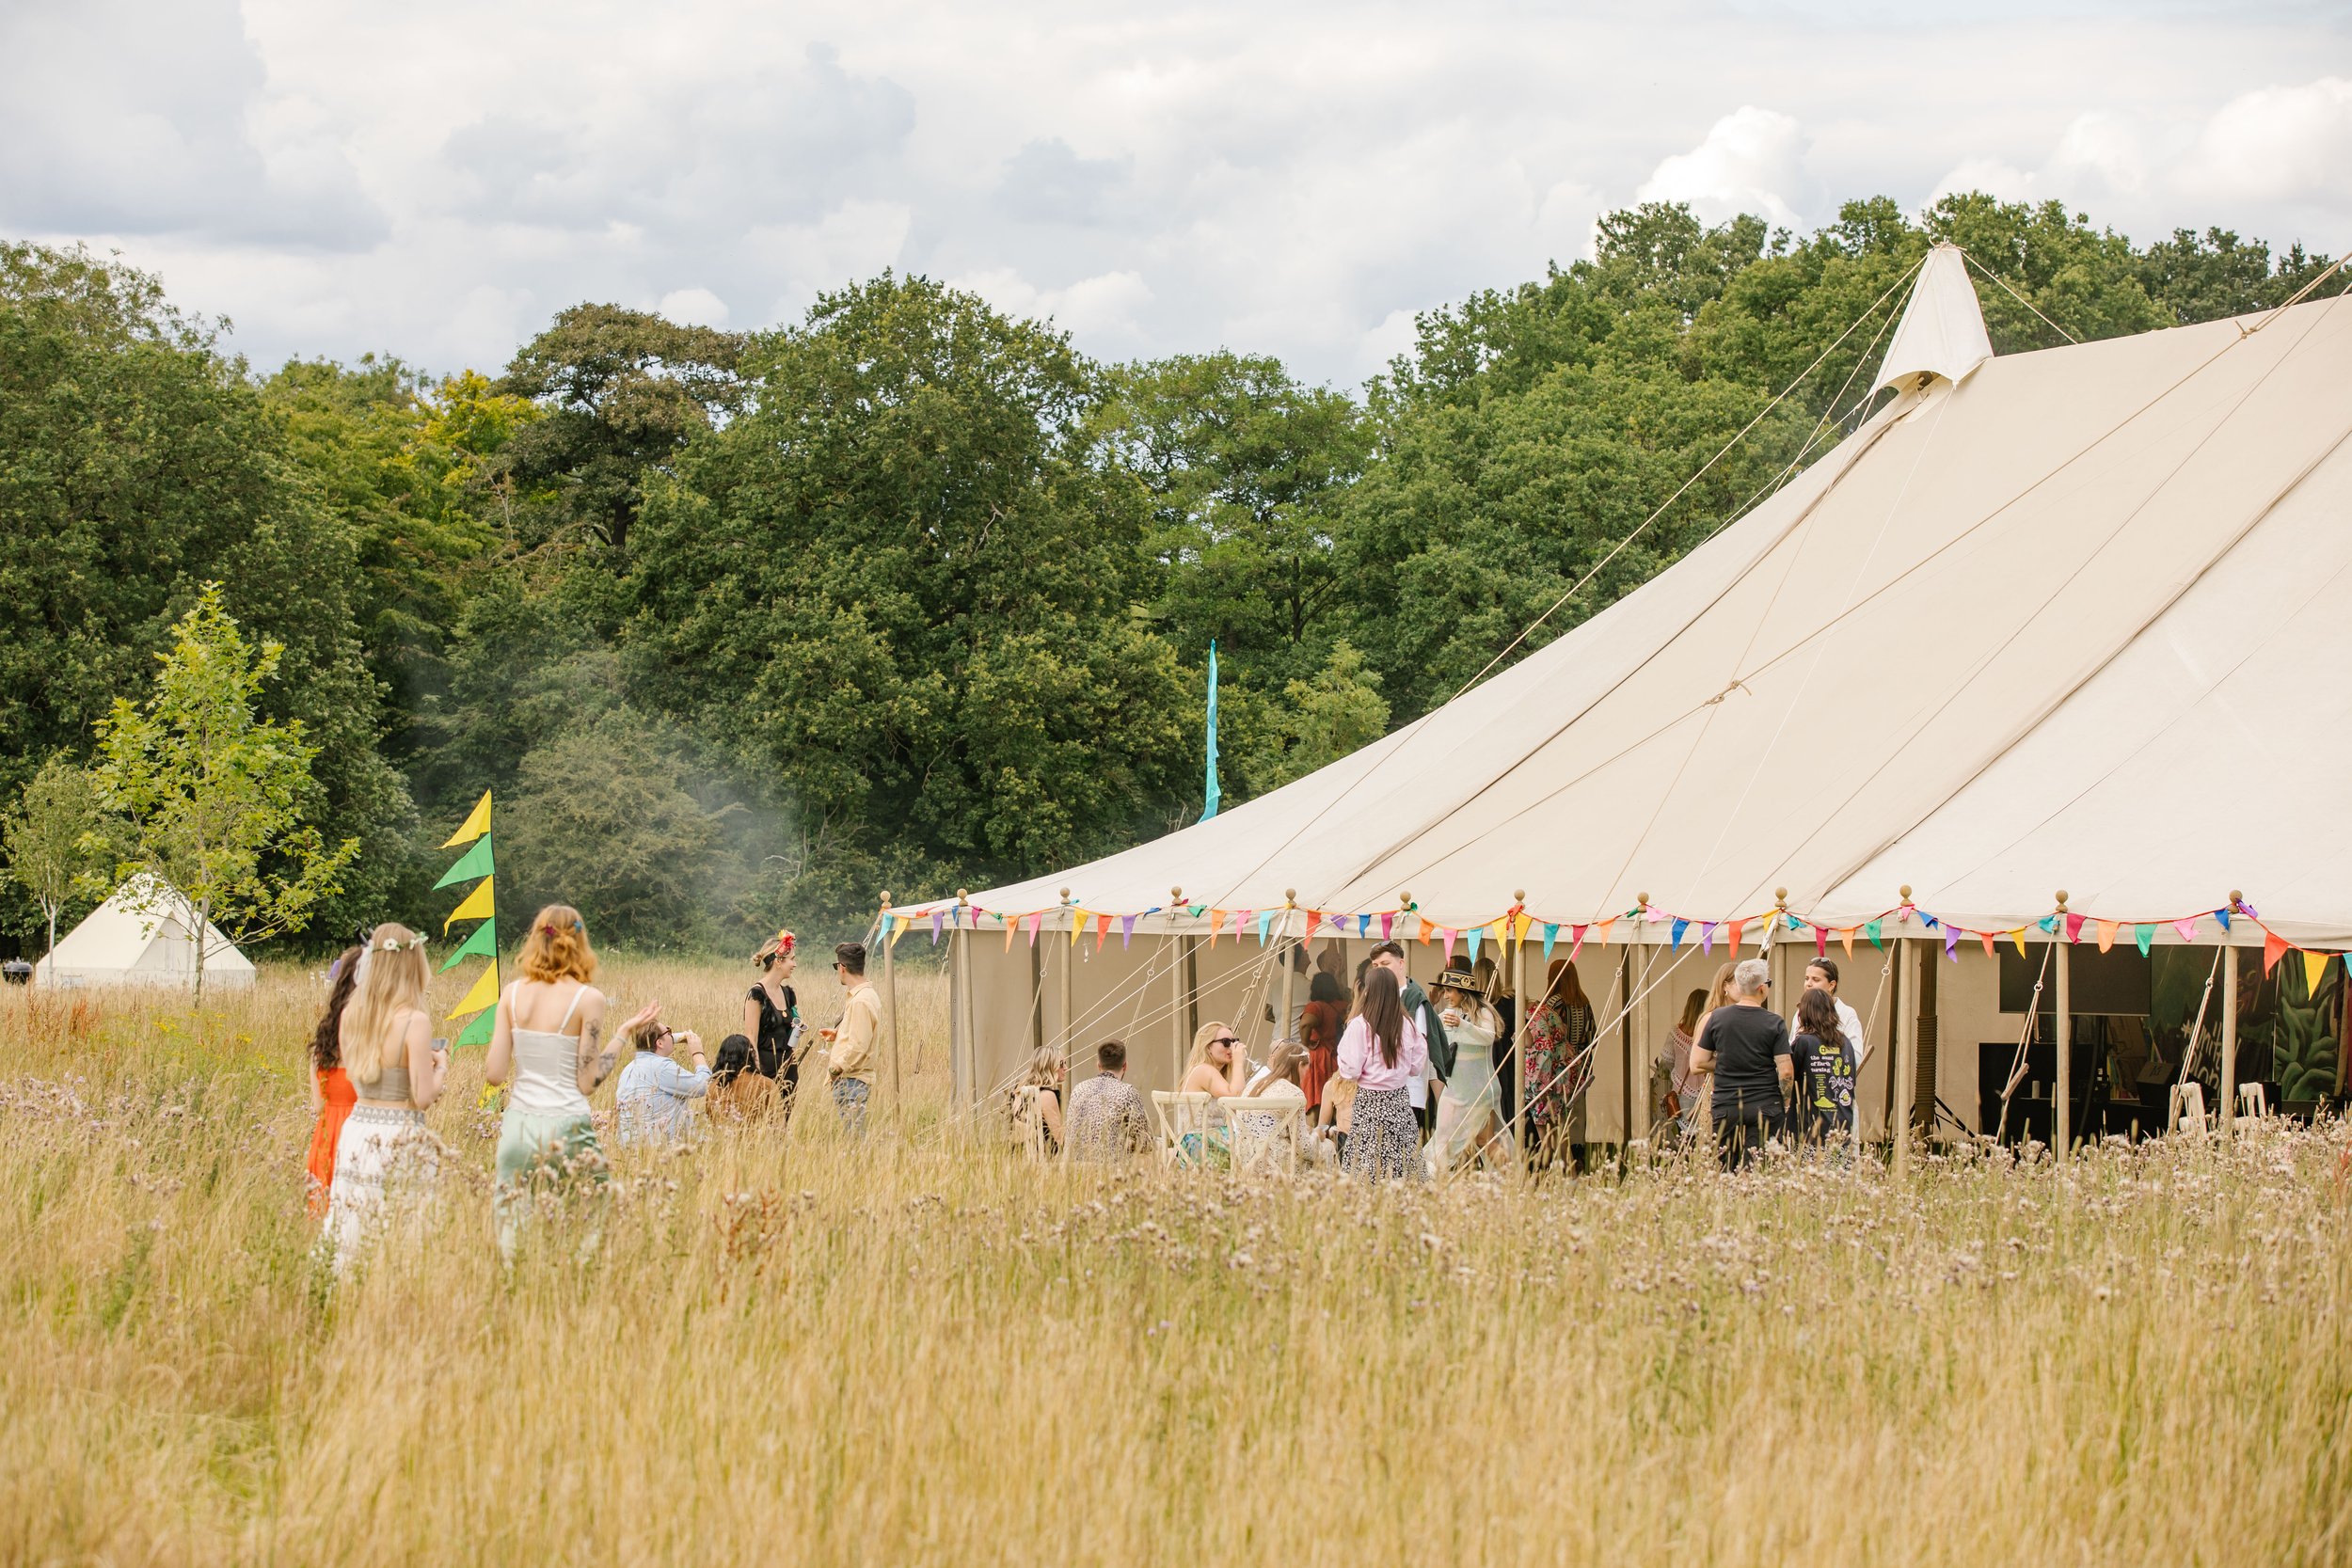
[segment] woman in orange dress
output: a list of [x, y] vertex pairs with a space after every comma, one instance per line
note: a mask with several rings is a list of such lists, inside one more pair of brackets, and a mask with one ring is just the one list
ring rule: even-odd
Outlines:
[[326, 1011], [314, 1033], [310, 1050], [310, 1103], [316, 1118], [307, 1161], [309, 1176], [308, 1212], [316, 1220], [326, 1213], [340, 1134], [356, 1102], [356, 1093], [341, 1063], [339, 1031], [340, 1020], [354, 990], [360, 949], [353, 946], [339, 958], [330, 971], [330, 988]]

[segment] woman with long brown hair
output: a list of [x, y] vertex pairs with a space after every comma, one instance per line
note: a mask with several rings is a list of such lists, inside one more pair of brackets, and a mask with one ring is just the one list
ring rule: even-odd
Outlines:
[[1590, 1049], [1597, 1035], [1597, 1024], [1573, 962], [1565, 957], [1551, 963], [1545, 998], [1527, 1024], [1522, 1103], [1526, 1107], [1532, 1152], [1539, 1165], [1565, 1155], [1571, 1144], [1575, 1106], [1591, 1078]]
[[447, 1074], [446, 1053], [432, 1040], [425, 999], [429, 974], [422, 936], [387, 922], [373, 930], [356, 963], [356, 989], [337, 1025], [341, 1058], [357, 1098], [339, 1137], [326, 1227], [340, 1269], [396, 1197], [405, 1207], [428, 1196], [437, 1178], [437, 1145], [424, 1124], [423, 1113], [437, 1098]]
[[340, 1021], [355, 990], [362, 947], [346, 948], [330, 968], [328, 996], [324, 1013], [314, 1030], [310, 1047], [310, 1100], [315, 1121], [306, 1164], [309, 1182], [308, 1208], [312, 1219], [323, 1219], [327, 1211], [340, 1133], [356, 1102], [356, 1092], [341, 1061]]
[[1392, 973], [1375, 963], [1365, 972], [1355, 1014], [1340, 1041], [1337, 1076], [1357, 1085], [1343, 1167], [1371, 1179], [1425, 1180], [1426, 1173], [1420, 1148], [1419, 1122], [1410, 1101], [1410, 1085], [1427, 1069], [1427, 1043], [1417, 1022], [1406, 1016], [1399, 984]]

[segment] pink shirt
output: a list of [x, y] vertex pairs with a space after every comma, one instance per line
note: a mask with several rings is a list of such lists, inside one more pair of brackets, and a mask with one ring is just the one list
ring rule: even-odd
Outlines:
[[1427, 1073], [1427, 1042], [1416, 1019], [1406, 1016], [1394, 1067], [1386, 1065], [1364, 1020], [1359, 1016], [1349, 1021], [1338, 1049], [1338, 1077], [1357, 1081], [1364, 1090], [1387, 1090], [1403, 1086]]

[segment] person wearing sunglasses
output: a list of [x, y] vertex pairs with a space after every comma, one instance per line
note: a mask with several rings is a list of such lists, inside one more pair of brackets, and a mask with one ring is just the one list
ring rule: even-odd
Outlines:
[[[619, 1146], [626, 1148], [674, 1143], [686, 1136], [690, 1124], [690, 1101], [707, 1093], [711, 1075], [699, 1037], [692, 1031], [675, 1031], [659, 1021], [647, 1020], [625, 1032], [625, 1039], [636, 1052], [619, 1075], [615, 1104]], [[679, 1046], [685, 1047], [692, 1064], [691, 1071], [678, 1066], [675, 1053]]]
[[[1239, 1096], [1245, 1092], [1248, 1074], [1247, 1056], [1234, 1031], [1225, 1022], [1207, 1022], [1198, 1030], [1179, 1091], [1217, 1097]], [[1185, 1133], [1184, 1155], [1191, 1163], [1223, 1165], [1228, 1160], [1227, 1132], [1223, 1109], [1213, 1100], [1206, 1111], [1207, 1133]]]

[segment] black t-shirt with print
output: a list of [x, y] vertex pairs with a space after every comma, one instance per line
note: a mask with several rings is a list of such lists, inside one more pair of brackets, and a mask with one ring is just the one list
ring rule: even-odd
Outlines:
[[1775, 1059], [1791, 1054], [1786, 1021], [1767, 1007], [1733, 1005], [1717, 1008], [1707, 1017], [1698, 1044], [1715, 1053], [1712, 1116], [1719, 1120], [1780, 1112], [1783, 1102]]
[[1791, 1044], [1792, 1061], [1800, 1090], [1800, 1109], [1809, 1129], [1820, 1132], [1850, 1131], [1853, 1109], [1853, 1072], [1850, 1044], [1843, 1041], [1833, 1047], [1809, 1032], [1797, 1035]]

